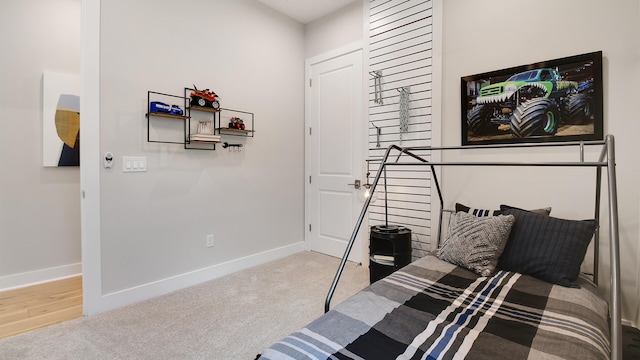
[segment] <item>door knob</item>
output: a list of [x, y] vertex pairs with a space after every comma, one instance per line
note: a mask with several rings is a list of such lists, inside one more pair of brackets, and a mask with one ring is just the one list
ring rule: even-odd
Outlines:
[[347, 184], [349, 185], [353, 185], [355, 189], [360, 189], [361, 185], [361, 181], [359, 180], [355, 180], [353, 184]]

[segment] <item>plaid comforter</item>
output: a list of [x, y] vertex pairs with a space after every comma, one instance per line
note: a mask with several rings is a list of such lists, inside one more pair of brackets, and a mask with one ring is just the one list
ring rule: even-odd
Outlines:
[[595, 287], [585, 280], [580, 282], [582, 289], [572, 289], [550, 284], [518, 273], [500, 271], [491, 277], [479, 277], [471, 272], [428, 255], [366, 288], [321, 317], [262, 352], [259, 360], [299, 359], [523, 359], [609, 359], [608, 304], [598, 296]]

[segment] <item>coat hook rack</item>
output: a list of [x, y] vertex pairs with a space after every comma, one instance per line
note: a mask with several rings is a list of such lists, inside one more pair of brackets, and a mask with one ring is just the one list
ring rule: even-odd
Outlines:
[[239, 152], [243, 146], [243, 144], [229, 144], [228, 142], [224, 142], [222, 145], [223, 148], [228, 148], [230, 152], [232, 151], [237, 152], [235, 151]]
[[382, 75], [382, 71], [380, 70], [376, 70], [368, 73], [374, 78], [374, 102], [378, 104], [383, 104], [382, 95], [381, 81]]
[[402, 144], [402, 137], [403, 133], [408, 133], [409, 118], [410, 102], [409, 104], [410, 96], [410, 87], [404, 87], [396, 89], [400, 92], [399, 101], [399, 108], [400, 130], [399, 134], [400, 136], [400, 144]]
[[371, 123], [376, 129], [376, 147], [380, 148], [379, 147], [381, 146], [380, 143], [381, 128], [377, 126], [372, 122]]

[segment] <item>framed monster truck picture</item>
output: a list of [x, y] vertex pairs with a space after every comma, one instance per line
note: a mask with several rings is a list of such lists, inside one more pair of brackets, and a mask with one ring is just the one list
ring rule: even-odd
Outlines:
[[603, 138], [603, 106], [602, 51], [589, 53], [519, 66], [461, 78], [462, 145], [478, 145], [531, 142], [599, 140]]

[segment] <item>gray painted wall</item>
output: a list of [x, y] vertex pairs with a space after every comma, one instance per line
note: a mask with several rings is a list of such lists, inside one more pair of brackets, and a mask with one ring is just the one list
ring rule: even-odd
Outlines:
[[345, 45], [361, 41], [363, 37], [363, 2], [356, 1], [333, 13], [310, 23], [305, 26], [305, 57], [310, 58], [328, 52]]
[[[111, 151], [119, 162], [126, 155], [148, 156], [148, 172], [136, 174], [121, 173], [121, 164], [101, 171], [101, 250], [103, 294], [117, 292], [303, 241], [303, 140], [304, 102], [303, 87], [304, 41], [303, 26], [253, 1], [192, 0], [187, 2], [146, 0], [135, 1], [102, 1], [101, 16], [101, 37], [100, 135], [102, 152]], [[146, 102], [147, 90], [181, 95], [184, 87], [193, 85], [210, 88], [218, 94], [223, 108], [244, 110], [255, 113], [255, 138], [224, 137], [225, 141], [243, 143], [242, 152], [185, 150], [179, 145], [146, 143]], [[205, 248], [206, 234], [215, 234], [215, 247]]]
[[0, 15], [0, 80], [0, 147], [2, 155], [0, 161], [1, 172], [0, 181], [0, 289], [58, 276], [64, 276], [79, 272], [81, 259], [80, 250], [80, 180], [78, 167], [46, 168], [42, 166], [42, 73], [48, 71], [76, 75], [80, 75], [80, 0], [28, 0], [11, 2], [3, 5]]

